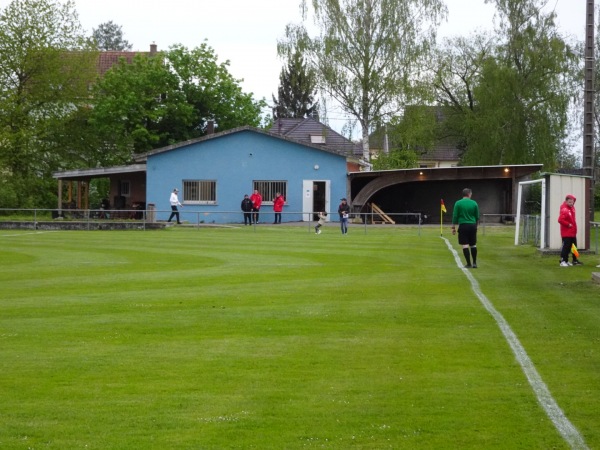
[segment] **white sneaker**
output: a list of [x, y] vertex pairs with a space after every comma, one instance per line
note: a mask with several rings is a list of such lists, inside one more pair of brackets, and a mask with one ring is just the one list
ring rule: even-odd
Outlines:
[[560, 267], [569, 267], [570, 264], [564, 261], [560, 262]]
[[319, 230], [321, 229], [317, 230], [317, 234], [321, 234], [321, 230]]

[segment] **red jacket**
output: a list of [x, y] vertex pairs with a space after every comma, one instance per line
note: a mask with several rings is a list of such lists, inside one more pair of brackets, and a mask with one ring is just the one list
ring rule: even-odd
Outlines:
[[[561, 206], [558, 219], [560, 226], [561, 237], [567, 237], [571, 238], [576, 237], [577, 232], [576, 215], [574, 204], [573, 206], [568, 206], [566, 199]], [[574, 196], [569, 194], [565, 198], [572, 198], [575, 204], [576, 199]]]
[[273, 208], [274, 212], [282, 212], [282, 211], [285, 201], [284, 197], [281, 195], [280, 195], [273, 200]]
[[250, 196], [250, 200], [252, 201], [254, 209], [260, 209], [262, 202], [262, 195], [261, 197], [260, 193], [254, 193]]

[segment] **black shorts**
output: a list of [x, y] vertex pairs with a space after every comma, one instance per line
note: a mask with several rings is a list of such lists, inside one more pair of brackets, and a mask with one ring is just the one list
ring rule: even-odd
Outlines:
[[458, 241], [460, 245], [464, 245], [475, 246], [477, 242], [477, 224], [460, 224], [458, 230]]

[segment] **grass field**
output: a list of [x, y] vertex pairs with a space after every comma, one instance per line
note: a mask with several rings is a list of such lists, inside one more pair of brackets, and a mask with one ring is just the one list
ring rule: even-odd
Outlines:
[[[479, 237], [479, 268], [471, 271], [483, 293], [514, 331], [557, 404], [585, 442], [575, 446], [561, 435], [541, 405], [494, 318], [476, 296], [467, 277], [435, 227], [415, 228], [350, 228], [349, 235], [341, 235], [337, 227], [326, 227], [320, 236], [309, 232], [307, 226], [204, 228], [170, 228], [162, 231], [26, 232], [0, 231], [0, 449], [298, 449], [302, 448], [357, 449], [535, 449], [600, 448], [600, 286], [590, 280], [599, 258], [595, 255], [583, 255], [584, 267], [558, 268], [558, 256], [543, 256], [532, 247], [514, 245], [513, 228], [489, 227]], [[458, 251], [455, 236], [445, 236]]]

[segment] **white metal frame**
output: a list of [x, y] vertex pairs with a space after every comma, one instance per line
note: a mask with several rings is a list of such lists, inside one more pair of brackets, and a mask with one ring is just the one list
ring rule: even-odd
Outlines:
[[541, 193], [542, 197], [541, 202], [541, 219], [540, 242], [540, 249], [544, 249], [546, 246], [546, 181], [543, 177], [542, 179], [519, 182], [518, 188], [517, 211], [515, 225], [515, 245], [519, 245], [519, 231], [520, 227], [521, 205], [522, 193], [523, 185], [541, 183]]

